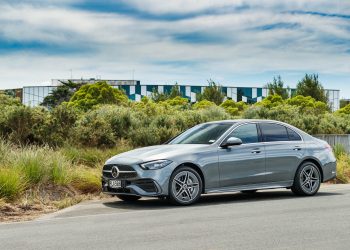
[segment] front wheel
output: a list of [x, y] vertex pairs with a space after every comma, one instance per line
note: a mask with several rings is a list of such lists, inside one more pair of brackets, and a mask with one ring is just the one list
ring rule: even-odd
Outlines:
[[200, 176], [197, 171], [191, 168], [187, 167], [181, 167], [176, 169], [171, 176], [169, 184], [169, 198], [171, 202], [177, 205], [188, 205], [192, 204], [197, 201], [200, 197], [202, 188], [202, 181]]
[[291, 188], [292, 192], [298, 195], [307, 196], [311, 196], [317, 193], [320, 187], [321, 181], [321, 176], [320, 172], [318, 168], [314, 163], [310, 162], [305, 162], [299, 167], [295, 176], [294, 183], [292, 187]]
[[141, 198], [140, 196], [128, 195], [116, 195], [119, 199], [124, 201], [131, 202], [139, 200]]

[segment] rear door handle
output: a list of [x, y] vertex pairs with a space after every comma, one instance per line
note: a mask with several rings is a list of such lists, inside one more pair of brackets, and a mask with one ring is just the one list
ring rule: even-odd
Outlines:
[[301, 149], [301, 147], [300, 146], [296, 146], [292, 149], [296, 151], [302, 150]]

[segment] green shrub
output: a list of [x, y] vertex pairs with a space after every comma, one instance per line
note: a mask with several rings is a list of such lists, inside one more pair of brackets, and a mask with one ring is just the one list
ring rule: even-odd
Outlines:
[[349, 155], [345, 154], [340, 154], [340, 155], [337, 162], [337, 180], [342, 183], [350, 183], [350, 159]]
[[68, 103], [69, 106], [73, 106], [86, 111], [97, 105], [102, 104], [124, 104], [128, 102], [128, 98], [123, 91], [115, 88], [102, 81], [103, 82], [99, 82], [92, 84], [87, 84], [83, 86], [77, 91], [74, 94]]
[[202, 100], [198, 102], [193, 105], [193, 109], [197, 110], [200, 109], [204, 109], [208, 108], [212, 106], [216, 106], [216, 104], [215, 103], [204, 99], [205, 100]]
[[91, 169], [79, 168], [72, 173], [72, 177], [71, 184], [73, 187], [79, 191], [84, 194], [91, 193], [99, 193], [101, 190], [101, 169], [97, 169], [96, 171], [92, 171]]

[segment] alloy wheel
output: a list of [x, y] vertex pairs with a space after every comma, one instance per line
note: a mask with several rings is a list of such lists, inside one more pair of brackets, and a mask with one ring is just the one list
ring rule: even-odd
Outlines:
[[172, 183], [172, 190], [173, 196], [178, 202], [183, 203], [190, 203], [195, 199], [197, 198], [200, 191], [200, 181], [197, 176], [193, 173], [189, 171], [185, 170], [178, 173], [174, 176]]
[[300, 174], [300, 184], [302, 189], [305, 193], [310, 194], [314, 193], [318, 188], [320, 184], [320, 174], [318, 168], [313, 165], [306, 165], [302, 170]]

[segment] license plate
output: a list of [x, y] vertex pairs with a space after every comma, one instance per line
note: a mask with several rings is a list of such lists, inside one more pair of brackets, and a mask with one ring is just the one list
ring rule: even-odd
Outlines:
[[121, 180], [109, 180], [109, 187], [112, 188], [121, 188], [122, 186]]

